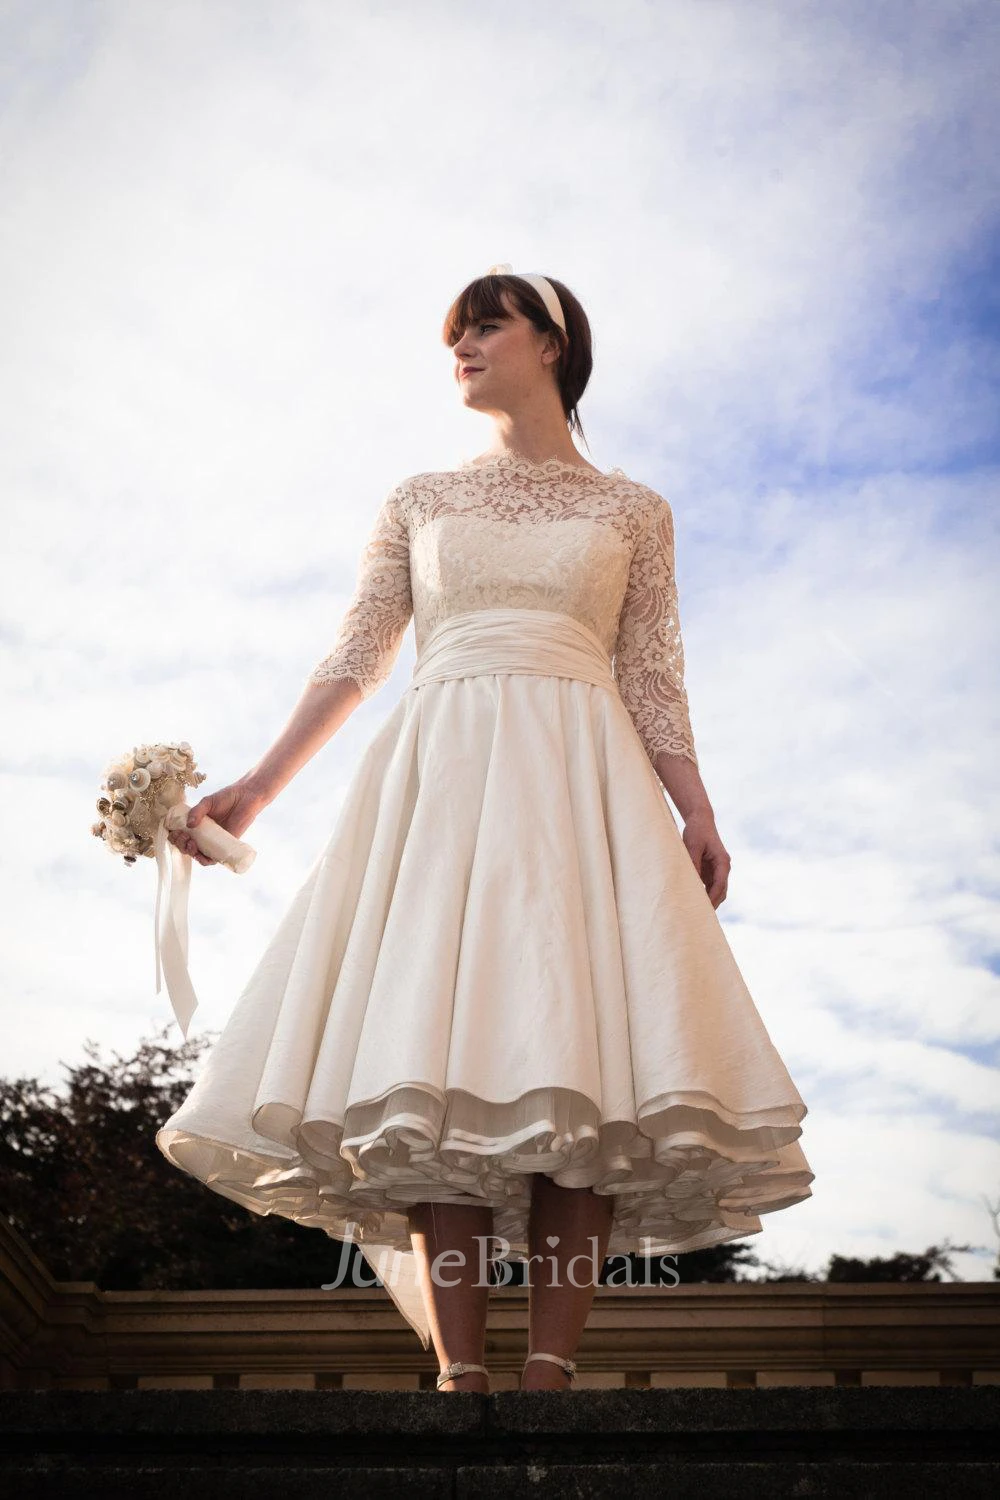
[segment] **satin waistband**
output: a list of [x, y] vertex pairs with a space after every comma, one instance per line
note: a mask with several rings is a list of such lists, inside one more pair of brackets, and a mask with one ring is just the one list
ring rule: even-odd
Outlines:
[[441, 622], [430, 632], [417, 659], [408, 689], [430, 682], [489, 674], [522, 674], [567, 677], [606, 687], [616, 687], [610, 657], [594, 631], [566, 613], [531, 609], [493, 608], [457, 614]]

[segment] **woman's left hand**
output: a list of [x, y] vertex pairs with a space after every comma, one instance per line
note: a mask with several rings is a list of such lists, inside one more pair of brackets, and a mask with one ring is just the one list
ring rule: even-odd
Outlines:
[[712, 813], [696, 811], [684, 822], [683, 841], [704, 884], [713, 908], [717, 909], [726, 898], [731, 859], [721, 840]]

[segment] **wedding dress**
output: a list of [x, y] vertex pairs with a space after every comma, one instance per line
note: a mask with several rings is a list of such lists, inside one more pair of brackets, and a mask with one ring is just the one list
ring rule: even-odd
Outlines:
[[280, 1214], [358, 1245], [426, 1349], [431, 1337], [407, 1226], [407, 1206], [424, 1201], [488, 1205], [513, 1257], [526, 1255], [531, 1173], [614, 1197], [608, 1254], [669, 1255], [759, 1233], [760, 1217], [809, 1197], [812, 1175], [798, 1141], [807, 1110], [750, 996], [652, 764], [660, 751], [697, 762], [684, 683], [670, 504], [620, 471], [498, 454], [405, 480], [381, 504], [333, 650], [310, 674], [315, 681], [352, 677], [368, 699], [387, 680], [412, 617], [418, 653], [413, 677], [360, 758], [332, 833], [275, 933], [186, 1099], [156, 1136], [170, 1162], [254, 1212]]

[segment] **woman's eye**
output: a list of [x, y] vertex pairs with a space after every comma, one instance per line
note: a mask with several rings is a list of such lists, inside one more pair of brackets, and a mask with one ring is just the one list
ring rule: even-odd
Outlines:
[[485, 329], [493, 328], [495, 329], [498, 325], [490, 323], [483, 323], [479, 325], [481, 331]]

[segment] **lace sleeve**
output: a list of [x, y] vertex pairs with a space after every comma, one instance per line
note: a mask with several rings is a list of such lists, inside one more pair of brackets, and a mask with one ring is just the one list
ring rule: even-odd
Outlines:
[[310, 673], [309, 681], [323, 682], [344, 678], [354, 679], [361, 689], [363, 700], [371, 696], [389, 678], [413, 611], [410, 581], [409, 541], [402, 486], [397, 486], [382, 504], [361, 557], [354, 596], [342, 620], [331, 651]]
[[619, 690], [651, 762], [660, 751], [682, 756], [697, 764], [684, 679], [684, 660], [674, 568], [675, 557], [673, 520], [670, 505], [663, 497], [650, 492], [653, 502], [631, 561], [627, 587], [620, 614], [613, 666]]

